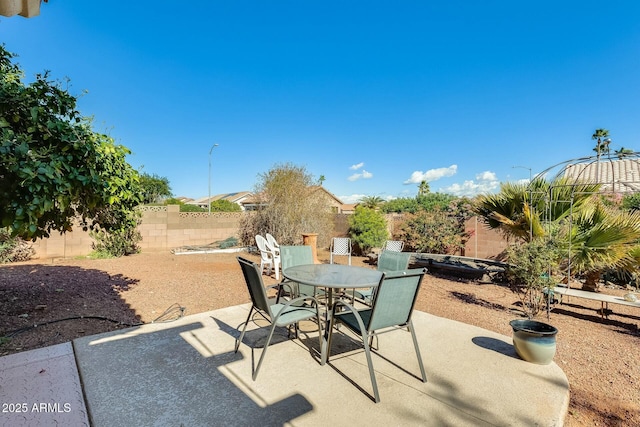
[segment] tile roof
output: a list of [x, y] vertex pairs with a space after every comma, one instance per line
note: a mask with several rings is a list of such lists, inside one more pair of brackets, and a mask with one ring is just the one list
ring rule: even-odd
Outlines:
[[591, 183], [601, 183], [603, 192], [627, 193], [640, 191], [640, 159], [634, 157], [633, 159], [607, 160], [594, 161], [590, 163], [582, 163], [570, 164], [566, 166], [563, 176], [569, 178], [579, 181]]

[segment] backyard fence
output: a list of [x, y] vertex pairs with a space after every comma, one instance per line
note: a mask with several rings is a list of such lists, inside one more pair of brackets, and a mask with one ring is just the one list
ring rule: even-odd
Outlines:
[[[140, 246], [143, 252], [166, 251], [187, 246], [204, 246], [233, 237], [237, 237], [241, 219], [246, 212], [180, 212], [178, 204], [166, 206], [146, 206], [141, 208], [142, 220], [139, 230], [142, 236]], [[85, 256], [91, 252], [93, 241], [88, 232], [83, 231], [79, 226], [72, 231], [62, 234], [54, 233], [48, 238], [39, 240], [33, 244], [37, 257], [41, 259]], [[463, 255], [478, 258], [496, 258], [506, 247], [506, 242], [499, 233], [485, 227], [477, 218], [473, 217], [467, 221], [466, 230], [471, 233], [471, 237], [467, 242]], [[349, 214], [335, 214], [333, 236], [347, 236]], [[390, 236], [402, 221], [402, 214], [386, 214], [386, 218]]]

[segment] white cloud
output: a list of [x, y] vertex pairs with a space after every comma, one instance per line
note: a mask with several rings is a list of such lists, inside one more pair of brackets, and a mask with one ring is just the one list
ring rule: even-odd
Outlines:
[[444, 177], [449, 177], [455, 175], [457, 172], [457, 165], [452, 165], [446, 168], [442, 168], [432, 169], [425, 172], [418, 171], [414, 171], [409, 179], [402, 184], [419, 184], [423, 181], [431, 182], [440, 179]]
[[363, 169], [361, 173], [356, 173], [347, 178], [350, 181], [355, 181], [361, 179], [369, 179], [373, 177], [373, 174]]
[[351, 166], [350, 167], [349, 169], [353, 170], [357, 170], [363, 167], [364, 166], [364, 162], [360, 162], [362, 163], [355, 164]]
[[497, 178], [495, 173], [489, 171], [485, 171], [476, 175], [475, 180], [469, 180], [465, 181], [461, 184], [456, 183], [444, 188], [441, 188], [439, 191], [455, 195], [456, 196], [463, 196], [472, 197], [484, 193], [491, 193], [498, 189], [499, 189], [500, 183]]

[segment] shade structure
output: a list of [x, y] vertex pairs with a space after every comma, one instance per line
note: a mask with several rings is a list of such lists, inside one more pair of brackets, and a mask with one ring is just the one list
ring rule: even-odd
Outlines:
[[0, 0], [0, 15], [3, 16], [10, 17], [15, 15], [19, 15], [27, 18], [37, 16], [40, 12], [40, 8], [41, 0]]

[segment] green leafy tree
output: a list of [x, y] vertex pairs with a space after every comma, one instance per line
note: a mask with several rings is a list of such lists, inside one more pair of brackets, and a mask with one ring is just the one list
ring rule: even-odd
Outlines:
[[427, 193], [418, 195], [416, 199], [421, 209], [429, 211], [439, 209], [444, 209], [448, 208], [451, 203], [458, 198], [456, 196], [444, 193], [433, 193], [427, 192]]
[[241, 207], [236, 203], [231, 202], [227, 200], [217, 200], [210, 203], [211, 212], [238, 212], [242, 211]]
[[333, 231], [333, 223], [330, 203], [321, 187], [316, 186], [317, 181], [307, 171], [304, 167], [286, 163], [276, 165], [268, 171], [259, 175], [260, 180], [255, 187], [256, 201], [261, 208], [244, 216], [240, 224], [240, 239], [245, 245], [254, 244], [256, 234], [271, 233], [281, 245], [302, 244], [302, 233], [318, 233], [318, 245], [328, 245]]
[[349, 235], [355, 245], [360, 248], [361, 253], [366, 254], [374, 247], [382, 247], [383, 243], [388, 239], [387, 223], [383, 215], [374, 209], [369, 208], [362, 206], [357, 206], [353, 215], [350, 215], [348, 220], [349, 224]]
[[446, 209], [439, 208], [429, 211], [425, 210], [421, 210], [414, 214], [408, 214], [403, 222], [399, 227], [399, 231], [394, 233], [396, 238], [405, 241], [406, 247], [414, 251], [419, 252], [441, 254], [450, 254], [457, 253], [463, 246], [468, 237], [464, 230], [464, 222]]
[[23, 83], [23, 71], [13, 61], [14, 55], [0, 47], [0, 226], [9, 228], [11, 235], [33, 240], [48, 236], [51, 229], [63, 232], [71, 230], [76, 219], [85, 228], [102, 228], [108, 232], [136, 225], [136, 220], [133, 209], [141, 202], [139, 175], [125, 160], [130, 152], [126, 147], [115, 144], [111, 137], [92, 131], [90, 120], [80, 114], [76, 108], [76, 98], [48, 77], [48, 73], [38, 74], [30, 85]]
[[143, 200], [144, 204], [158, 203], [163, 198], [171, 197], [172, 194], [168, 178], [159, 176], [156, 174], [151, 175], [143, 172], [140, 176], [140, 184], [142, 188]]
[[421, 206], [416, 198], [398, 198], [385, 202], [381, 207], [381, 211], [384, 213], [414, 213], [421, 209]]

